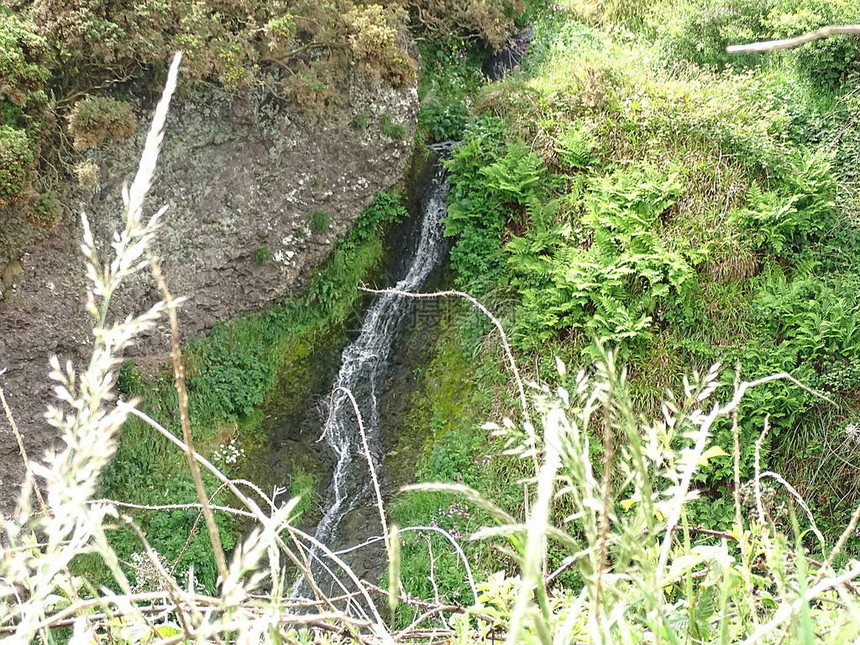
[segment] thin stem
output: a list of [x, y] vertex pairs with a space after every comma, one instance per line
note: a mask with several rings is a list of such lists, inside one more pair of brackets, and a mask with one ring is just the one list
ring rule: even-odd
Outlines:
[[174, 372], [175, 386], [178, 396], [180, 421], [189, 465], [197, 494], [201, 504], [221, 581], [227, 580], [228, 570], [218, 527], [213, 514], [197, 460], [195, 459], [188, 407], [188, 397], [185, 384], [184, 369], [179, 341], [179, 329], [175, 303], [155, 257], [150, 254], [149, 258], [151, 271], [163, 295], [167, 308], [171, 330], [171, 358]]

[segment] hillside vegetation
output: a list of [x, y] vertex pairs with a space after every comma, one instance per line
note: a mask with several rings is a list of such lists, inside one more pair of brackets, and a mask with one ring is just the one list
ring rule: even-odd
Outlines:
[[[776, 471], [794, 490], [771, 478], [762, 484], [768, 526], [790, 535], [795, 510], [805, 546], [824, 560], [826, 551], [814, 531], [829, 541], [840, 536], [859, 501], [857, 477], [860, 365], [857, 167], [860, 139], [856, 85], [860, 68], [860, 39], [842, 36], [794, 50], [753, 56], [725, 54], [726, 45], [795, 35], [828, 24], [857, 23], [860, 12], [851, 2], [694, 2], [549, 5], [540, 10], [525, 66], [500, 82], [484, 85], [476, 77], [444, 66], [428, 72], [422, 121], [431, 137], [463, 140], [448, 163], [452, 187], [447, 224], [454, 287], [477, 297], [501, 319], [521, 364], [538, 383], [558, 383], [555, 359], [559, 356], [573, 373], [599, 360], [610, 345], [629, 376], [625, 386], [634, 414], [665, 415], [665, 390], [684, 391], [683, 375], [718, 364], [719, 394], [738, 382], [786, 372], [808, 386], [809, 391], [783, 379], [747, 391], [737, 413], [737, 438], [730, 417], [713, 424], [713, 455], [693, 478], [697, 496], [684, 507], [689, 526], [729, 532], [737, 525], [735, 492], [742, 492], [744, 521], [757, 522], [755, 499], [749, 495], [756, 469]], [[414, 397], [411, 427], [432, 426], [438, 440], [427, 450], [418, 475], [424, 480], [469, 484], [518, 517], [525, 511], [522, 483], [510, 474], [528, 475], [505, 441], [491, 440], [475, 419], [517, 418], [516, 394], [494, 333], [467, 303], [446, 322], [423, 386]], [[456, 497], [414, 492], [401, 498], [394, 511], [402, 525], [434, 523], [467, 536], [488, 520], [481, 512], [451, 513]], [[420, 594], [434, 593], [426, 578], [431, 558], [420, 540], [404, 550], [404, 571]], [[435, 562], [438, 586], [465, 603], [468, 597], [455, 555]], [[516, 561], [483, 545], [470, 547], [488, 575], [500, 569], [516, 574]], [[551, 514], [557, 525], [579, 516], [560, 494]], [[549, 543], [549, 566], [561, 566], [571, 553], [567, 545]], [[845, 544], [846, 553], [857, 556], [860, 540], [852, 533]], [[620, 474], [611, 494], [621, 500], [628, 492]], [[801, 511], [794, 494], [807, 500], [815, 523]], [[573, 589], [583, 583], [578, 573], [565, 572]], [[472, 60], [457, 49], [436, 56]], [[592, 438], [591, 455], [598, 460], [600, 436]], [[733, 467], [734, 440], [739, 443], [737, 476]]]
[[[860, 37], [837, 37], [783, 52], [732, 57], [724, 52], [729, 43], [788, 36], [831, 23], [859, 23], [860, 10], [851, 2], [817, 0], [626, 2], [575, 0], [564, 4], [499, 5], [438, 3], [435, 23], [413, 5], [422, 56], [420, 121], [425, 139], [460, 140], [448, 160], [450, 191], [446, 232], [452, 242], [446, 315], [410, 400], [398, 447], [420, 481], [380, 511], [389, 572], [384, 581], [360, 581], [340, 557], [296, 528], [315, 484], [296, 477], [290, 503], [241, 479], [248, 457], [228, 437], [239, 436], [249, 451], [265, 449], [259, 408], [285, 379], [291, 402], [308, 385], [312, 347], [338, 341], [364, 281], [382, 261], [381, 235], [404, 212], [396, 196], [380, 194], [314, 281], [307, 296], [216, 329], [184, 350], [188, 402], [180, 374], [146, 379], [118, 356], [134, 335], [152, 327], [169, 303], [111, 328], [105, 323], [111, 295], [132, 272], [156, 230], [139, 212], [157, 154], [158, 136], [150, 137], [112, 264], [102, 273], [90, 237], [85, 242], [95, 338], [94, 359], [80, 371], [54, 364], [60, 406], [48, 416], [64, 437], [64, 449], [33, 468], [45, 493], [23, 497], [15, 518], [4, 519], [0, 581], [0, 628], [21, 641], [312, 643], [853, 643], [860, 637], [860, 489], [860, 369], [858, 196]], [[479, 69], [486, 50], [514, 27], [500, 18], [517, 13], [535, 30], [524, 65], [498, 83], [488, 83]], [[313, 580], [312, 557], [328, 562], [341, 586], [332, 593], [314, 587], [315, 601], [292, 598], [295, 571]], [[180, 437], [182, 417], [190, 419], [198, 456], [188, 455]], [[146, 508], [91, 502], [99, 491]], [[204, 465], [202, 483], [184, 471], [188, 458]], [[124, 397], [140, 397], [139, 409], [114, 401], [114, 385]], [[445, 23], [461, 9], [478, 23]], [[247, 520], [256, 529], [242, 540], [238, 527]], [[102, 105], [122, 122], [122, 107]], [[216, 520], [202, 520], [213, 503]]]

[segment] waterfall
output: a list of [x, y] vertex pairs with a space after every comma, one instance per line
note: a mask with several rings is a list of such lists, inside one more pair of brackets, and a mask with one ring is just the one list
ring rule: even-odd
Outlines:
[[[357, 338], [343, 350], [341, 366], [331, 388], [333, 394], [324, 430], [324, 437], [337, 459], [327, 497], [330, 506], [316, 528], [314, 536], [322, 544], [330, 545], [344, 517], [364, 499], [369, 490], [370, 478], [355, 408], [343, 389], [349, 390], [356, 399], [362, 418], [374, 468], [378, 471], [379, 433], [379, 402], [392, 353], [395, 338], [412, 303], [408, 297], [387, 293], [381, 295], [368, 310]], [[434, 268], [440, 265], [445, 256], [446, 246], [443, 236], [443, 218], [446, 213], [448, 186], [441, 162], [437, 161], [434, 179], [421, 201], [421, 225], [419, 241], [410, 262], [406, 276], [394, 285], [393, 290], [415, 292], [421, 288]], [[431, 146], [438, 154], [450, 151], [450, 143]], [[300, 579], [294, 590], [303, 586]]]

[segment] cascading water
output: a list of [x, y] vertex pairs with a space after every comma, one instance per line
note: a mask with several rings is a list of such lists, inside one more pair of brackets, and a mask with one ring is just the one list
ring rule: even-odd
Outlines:
[[[411, 303], [408, 297], [387, 293], [380, 296], [367, 312], [358, 336], [342, 353], [340, 370], [332, 386], [333, 396], [323, 435], [337, 458], [328, 495], [330, 506], [317, 527], [314, 536], [321, 543], [330, 545], [344, 517], [358, 505], [368, 491], [370, 479], [355, 408], [344, 390], [350, 391], [356, 400], [363, 421], [371, 459], [376, 469], [378, 460], [375, 453], [379, 453], [379, 401], [395, 338]], [[437, 161], [434, 179], [422, 201], [420, 238], [405, 277], [392, 288], [397, 291], [414, 292], [421, 288], [434, 268], [443, 261], [446, 249], [442, 220], [446, 212], [448, 186], [441, 163]], [[437, 154], [449, 151], [451, 144], [439, 144], [432, 147]], [[296, 591], [303, 585], [301, 579], [296, 586]]]

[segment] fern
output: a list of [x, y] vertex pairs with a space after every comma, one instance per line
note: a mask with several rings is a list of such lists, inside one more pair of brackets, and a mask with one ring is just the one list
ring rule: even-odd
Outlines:
[[629, 343], [647, 335], [661, 304], [670, 302], [686, 309], [696, 279], [695, 265], [704, 259], [704, 253], [693, 249], [682, 252], [668, 249], [659, 236], [660, 217], [675, 201], [682, 189], [681, 179], [676, 173], [662, 174], [648, 167], [618, 171], [594, 182], [586, 196], [587, 212], [583, 220], [590, 230], [593, 241], [589, 249], [583, 249], [568, 242], [570, 227], [544, 232], [537, 231], [524, 238], [516, 238], [507, 245], [508, 263], [515, 275], [514, 284], [520, 287], [523, 305], [517, 337], [522, 345], [538, 345], [565, 330], [579, 330], [617, 344]]

